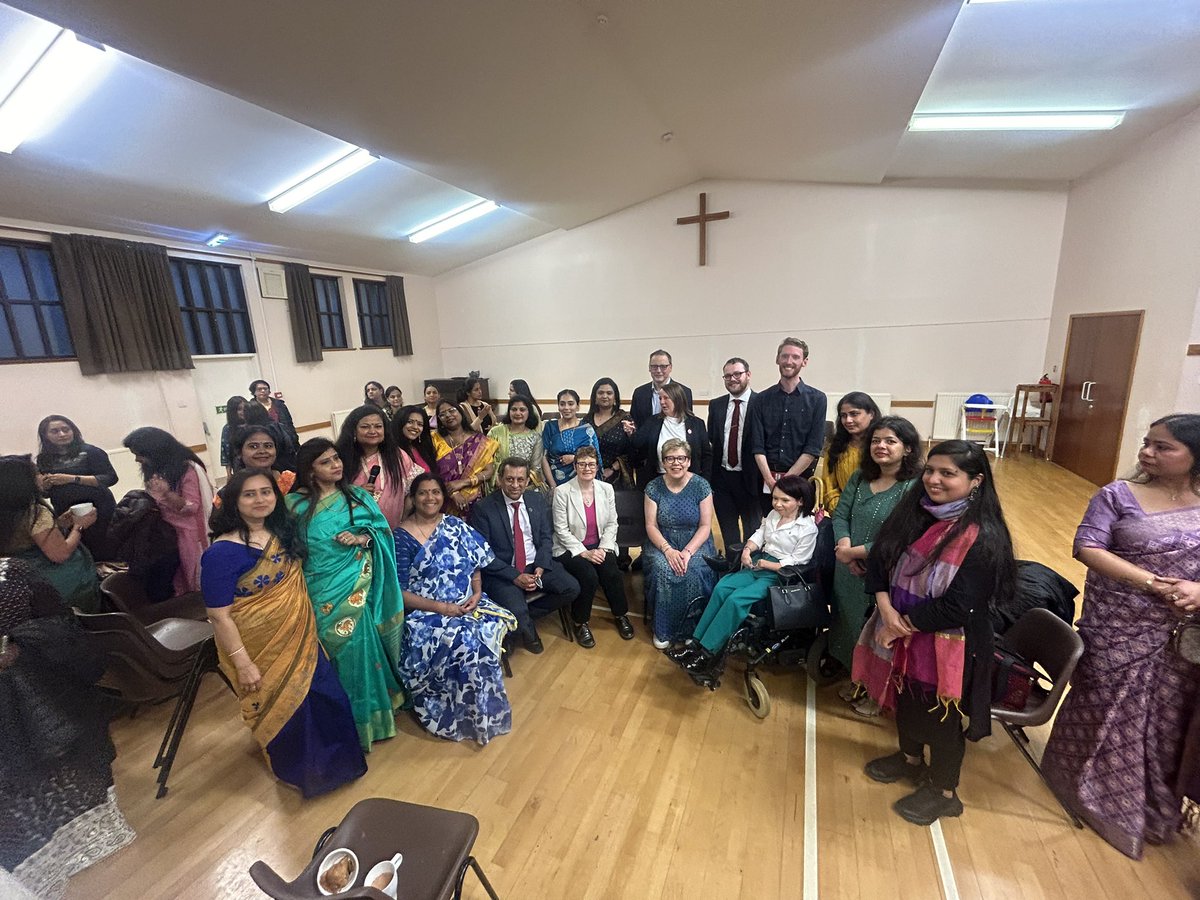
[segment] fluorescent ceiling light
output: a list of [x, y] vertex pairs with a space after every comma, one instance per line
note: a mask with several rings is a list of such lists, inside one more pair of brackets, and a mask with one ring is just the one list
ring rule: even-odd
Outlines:
[[294, 185], [267, 202], [269, 207], [273, 212], [283, 213], [354, 174], [380, 159], [363, 148], [356, 148], [330, 165]]
[[944, 114], [915, 114], [910, 121], [908, 131], [1029, 130], [1057, 130], [1064, 131], [1087, 130], [1110, 130], [1122, 123], [1125, 113], [1121, 112], [1023, 112]]
[[216, 233], [205, 242], [208, 247], [215, 248], [220, 246], [230, 240], [230, 235], [223, 233]]
[[80, 39], [72, 32], [63, 28], [0, 106], [0, 152], [11, 153], [58, 112], [72, 95], [88, 83], [93, 72], [106, 57], [105, 48]]
[[494, 201], [481, 199], [468, 204], [442, 216], [421, 225], [407, 236], [409, 241], [413, 243], [421, 243], [489, 213], [499, 208]]

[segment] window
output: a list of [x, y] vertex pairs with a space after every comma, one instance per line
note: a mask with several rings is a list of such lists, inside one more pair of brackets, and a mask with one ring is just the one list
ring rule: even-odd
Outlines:
[[340, 280], [337, 276], [313, 275], [312, 280], [315, 294], [322, 349], [344, 349], [348, 348], [340, 294]]
[[188, 259], [171, 259], [170, 264], [185, 333], [190, 353], [195, 356], [227, 354], [254, 353], [255, 347], [240, 266]]
[[354, 284], [357, 306], [359, 324], [363, 347], [391, 347], [393, 342], [390, 321], [389, 310], [384, 282], [354, 279]]
[[72, 358], [75, 354], [66, 321], [50, 250], [48, 245], [0, 240], [0, 360]]

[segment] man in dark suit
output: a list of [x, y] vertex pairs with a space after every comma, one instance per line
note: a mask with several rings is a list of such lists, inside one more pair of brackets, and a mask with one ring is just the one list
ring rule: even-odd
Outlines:
[[[673, 365], [671, 354], [665, 350], [657, 349], [649, 357], [649, 370], [651, 382], [638, 386], [633, 393], [630, 410], [635, 426], [639, 427], [646, 421], [661, 412], [661, 405], [658, 393], [663, 386], [670, 382]], [[680, 384], [687, 398], [688, 408], [691, 409], [693, 404], [692, 391], [686, 385]]]
[[[500, 463], [499, 475], [500, 491], [494, 491], [475, 505], [471, 523], [490, 544], [495, 558], [482, 571], [482, 587], [487, 596], [514, 614], [524, 646], [533, 653], [541, 653], [544, 648], [533, 621], [534, 617], [545, 615], [573, 602], [580, 593], [579, 583], [552, 556], [552, 519], [548, 504], [538, 491], [525, 492], [529, 482], [528, 462], [519, 458], [509, 458]], [[583, 647], [595, 646], [590, 630], [585, 625], [576, 629], [576, 636]]]
[[759, 496], [762, 484], [761, 477], [750, 449], [748, 419], [753, 405], [749, 364], [743, 358], [735, 357], [728, 360], [723, 367], [723, 380], [728, 393], [709, 401], [707, 427], [713, 451], [711, 471], [707, 473], [713, 492], [714, 507], [727, 557], [730, 544], [744, 543], [758, 527], [761, 520]]

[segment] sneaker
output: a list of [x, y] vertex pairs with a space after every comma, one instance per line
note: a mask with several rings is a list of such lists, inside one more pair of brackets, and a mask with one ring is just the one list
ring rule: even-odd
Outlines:
[[956, 793], [949, 797], [944, 796], [943, 791], [927, 783], [920, 787], [913, 793], [893, 803], [893, 810], [908, 822], [927, 827], [941, 817], [957, 817], [963, 813], [964, 808]]
[[904, 779], [915, 786], [919, 786], [923, 784], [928, 774], [928, 766], [922, 761], [915, 764], [908, 762], [904, 753], [899, 751], [890, 755], [872, 760], [865, 765], [864, 771], [870, 778], [881, 783], [892, 783]]
[[864, 718], [870, 718], [879, 716], [881, 711], [880, 705], [873, 699], [868, 696], [864, 696], [852, 704], [851, 709], [857, 715]]
[[853, 682], [849, 682], [838, 690], [837, 694], [839, 698], [848, 703], [852, 703], [858, 698], [859, 686]]
[[671, 647], [671, 642], [668, 640], [660, 640], [657, 636], [653, 636], [653, 644], [656, 650], [666, 650]]

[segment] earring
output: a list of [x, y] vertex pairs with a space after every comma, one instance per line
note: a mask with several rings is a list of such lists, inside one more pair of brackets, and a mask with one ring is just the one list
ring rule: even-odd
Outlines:
[[977, 485], [971, 488], [968, 498], [968, 503], [974, 502], [977, 498], [979, 494], [979, 486]]

